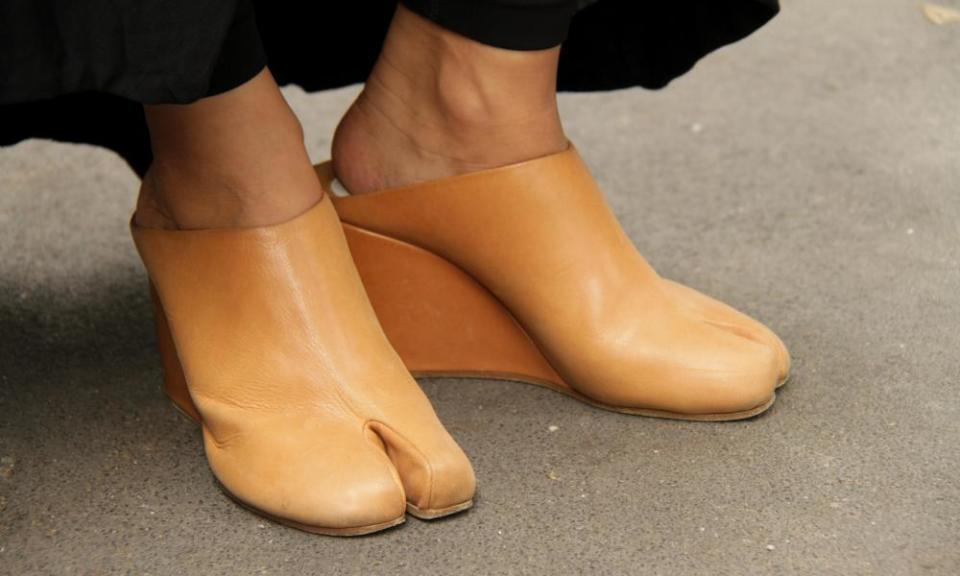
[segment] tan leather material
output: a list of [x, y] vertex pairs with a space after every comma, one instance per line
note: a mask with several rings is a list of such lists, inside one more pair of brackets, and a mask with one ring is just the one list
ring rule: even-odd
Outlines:
[[[673, 300], [660, 277], [639, 254], [618, 223], [573, 147], [565, 152], [511, 166], [372, 193], [333, 199], [343, 223], [417, 246], [453, 264], [487, 290], [510, 312], [564, 383], [576, 394], [607, 407], [668, 413], [676, 417], [740, 415], [771, 404], [779, 370], [777, 352], [769, 346], [705, 321]], [[327, 187], [333, 175], [328, 164], [318, 166], [318, 175]]]
[[190, 397], [184, 374], [176, 353], [175, 345], [170, 334], [165, 315], [155, 290], [151, 284], [150, 289], [151, 299], [155, 321], [157, 345], [163, 372], [163, 391], [175, 405], [179, 409], [188, 417], [199, 422], [201, 418], [200, 414]]
[[520, 325], [497, 299], [462, 270], [428, 251], [394, 239], [344, 224], [344, 232], [368, 294], [383, 328], [409, 370], [416, 376], [475, 376], [540, 381], [558, 384], [562, 381]]
[[365, 295], [329, 197], [298, 218], [276, 226], [234, 230], [174, 231], [132, 227], [134, 239], [157, 293], [162, 320], [167, 324], [192, 402], [201, 420], [206, 451], [212, 471], [228, 493], [249, 507], [295, 526], [325, 533], [356, 534], [401, 522], [408, 503], [417, 510], [434, 511], [469, 506], [476, 485], [469, 461], [438, 420], [430, 404], [388, 342]]
[[605, 409], [639, 415], [696, 420], [727, 420], [751, 417], [769, 408], [770, 402], [740, 411], [720, 414], [683, 414], [655, 409], [607, 405], [578, 393], [563, 381], [513, 316], [492, 294], [455, 265], [421, 248], [344, 223], [344, 231], [359, 272], [382, 325], [409, 370], [416, 376], [481, 377], [516, 380], [544, 386]]
[[663, 279], [665, 290], [679, 305], [699, 317], [717, 326], [731, 331], [741, 336], [764, 344], [776, 351], [778, 371], [778, 386], [782, 385], [789, 379], [792, 363], [788, 349], [779, 337], [769, 328], [760, 322], [728, 305], [690, 287], [668, 279]]

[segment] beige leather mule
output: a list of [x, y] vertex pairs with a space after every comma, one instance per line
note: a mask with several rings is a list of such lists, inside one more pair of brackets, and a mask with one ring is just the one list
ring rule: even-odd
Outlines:
[[[775, 387], [787, 378], [790, 356], [775, 334], [757, 321], [690, 288], [660, 278], [638, 252], [623, 231], [573, 146], [564, 152], [510, 166], [360, 195], [335, 194], [334, 202], [367, 293], [392, 344], [415, 376], [473, 376], [510, 379], [542, 385], [609, 410], [641, 415], [692, 420], [733, 420], [757, 415], [773, 405]], [[329, 162], [316, 167], [323, 186], [332, 192], [334, 178]]]
[[133, 236], [154, 287], [159, 341], [168, 395], [186, 413], [200, 422], [209, 465], [225, 491], [240, 503], [272, 519], [313, 533], [359, 536], [404, 522], [405, 511], [422, 518], [435, 518], [470, 508], [476, 480], [467, 457], [439, 422], [429, 402], [387, 340], [366, 297], [329, 197], [314, 207], [293, 220], [274, 226], [247, 229], [176, 231], [132, 227]]

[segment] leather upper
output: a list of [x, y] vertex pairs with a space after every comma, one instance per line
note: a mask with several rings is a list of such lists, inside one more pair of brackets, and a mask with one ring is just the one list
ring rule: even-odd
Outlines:
[[753, 408], [770, 400], [782, 366], [779, 352], [768, 342], [740, 335], [702, 318], [694, 308], [676, 303], [675, 293], [646, 262], [623, 231], [573, 146], [564, 152], [510, 166], [370, 193], [333, 199], [342, 221], [425, 248], [457, 265], [489, 289], [512, 312], [567, 384], [596, 401], [611, 405], [698, 414], [733, 412]]
[[234, 230], [169, 231], [133, 227], [133, 237], [161, 301], [194, 403], [200, 412], [207, 455], [215, 475], [232, 495], [264, 512], [302, 524], [337, 528], [369, 525], [403, 516], [407, 501], [423, 509], [442, 508], [471, 500], [475, 486], [474, 473], [465, 455], [438, 420], [430, 404], [387, 341], [362, 288], [329, 197], [302, 215], [277, 226]]

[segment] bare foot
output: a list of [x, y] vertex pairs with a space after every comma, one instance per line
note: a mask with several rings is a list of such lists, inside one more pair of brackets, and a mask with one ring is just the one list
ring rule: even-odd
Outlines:
[[145, 112], [150, 130], [154, 161], [144, 179], [137, 207], [136, 222], [144, 227], [190, 229], [252, 227], [281, 223], [305, 212], [323, 196], [304, 146], [302, 128], [287, 104], [269, 72], [265, 70], [245, 84], [225, 93], [202, 99], [192, 104], [146, 106]]
[[556, 74], [560, 48], [537, 51], [511, 51], [484, 45], [444, 29], [400, 6], [395, 16], [378, 61], [362, 92], [338, 125], [332, 145], [333, 168], [338, 178], [351, 193], [361, 193], [515, 163], [564, 150], [568, 144], [560, 122], [556, 99]]

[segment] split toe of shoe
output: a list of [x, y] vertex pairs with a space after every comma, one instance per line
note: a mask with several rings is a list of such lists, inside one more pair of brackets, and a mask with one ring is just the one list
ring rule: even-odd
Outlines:
[[375, 434], [397, 471], [405, 492], [409, 512], [421, 518], [432, 518], [442, 516], [468, 508], [471, 504], [475, 491], [475, 475], [468, 458], [452, 438], [444, 432], [425, 435], [414, 433], [407, 435], [382, 423], [372, 422], [367, 424], [369, 432]]
[[403, 522], [406, 500], [401, 480], [389, 457], [380, 447], [366, 439], [360, 425], [348, 426], [322, 421], [313, 415], [295, 419], [287, 415], [279, 422], [245, 422], [254, 425], [229, 434], [204, 432], [206, 450], [212, 470], [229, 495], [273, 519], [302, 529], [324, 533], [373, 531], [379, 527]]
[[133, 228], [134, 237], [157, 293], [157, 311], [168, 331], [170, 363], [180, 371], [181, 398], [191, 402], [203, 426], [205, 448], [212, 470], [227, 493], [246, 506], [280, 522], [313, 532], [350, 536], [374, 532], [403, 521], [408, 503], [431, 510], [458, 499], [470, 501], [474, 481], [471, 466], [389, 343], [364, 292], [332, 204], [326, 197], [302, 215], [283, 223], [257, 228], [173, 231]]
[[699, 362], [691, 364], [680, 370], [681, 378], [677, 382], [684, 386], [682, 378], [686, 378], [685, 388], [687, 392], [683, 397], [682, 411], [692, 414], [728, 414], [750, 412], [769, 405], [774, 396], [779, 370], [776, 351], [767, 344], [724, 332], [722, 339], [717, 337], [714, 343], [716, 353], [704, 351]]
[[244, 423], [234, 431], [220, 429], [217, 434], [204, 430], [205, 443], [212, 470], [228, 494], [252, 508], [280, 522], [313, 532], [348, 535], [372, 532], [403, 522], [408, 506], [418, 517], [429, 518], [443, 516], [469, 507], [475, 490], [475, 476], [466, 455], [445, 431], [413, 443], [383, 424], [352, 419], [320, 418], [312, 414], [298, 418], [287, 415], [274, 421], [268, 418], [238, 420]]
[[682, 307], [707, 322], [745, 338], [764, 344], [774, 351], [777, 363], [777, 375], [778, 384], [784, 383], [789, 376], [791, 368], [791, 357], [786, 346], [776, 333], [764, 324], [724, 303], [685, 285], [667, 279], [663, 279], [665, 289], [669, 296]]
[[698, 320], [692, 319], [685, 322], [674, 322], [655, 338], [628, 339], [603, 346], [605, 353], [590, 360], [590, 364], [573, 369], [571, 373], [581, 372], [584, 376], [573, 381], [584, 383], [575, 387], [577, 391], [605, 405], [640, 411], [649, 410], [693, 416], [723, 416], [759, 410], [769, 404], [773, 397], [779, 371], [777, 353], [772, 347]]

